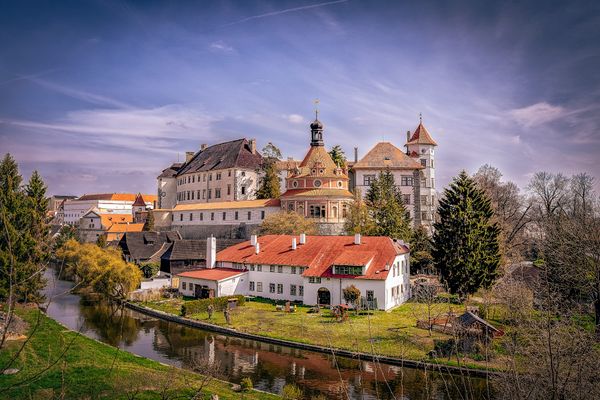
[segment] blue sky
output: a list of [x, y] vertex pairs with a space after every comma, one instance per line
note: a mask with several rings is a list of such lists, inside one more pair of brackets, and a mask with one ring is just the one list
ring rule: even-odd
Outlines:
[[288, 156], [302, 158], [308, 146], [314, 98], [320, 99], [320, 118], [325, 125], [325, 145], [341, 144], [350, 157], [357, 145], [362, 156], [379, 140], [391, 141], [401, 148], [408, 130], [416, 127], [420, 111], [426, 126], [438, 143], [437, 160], [438, 187], [445, 184], [462, 169], [472, 172], [485, 162], [499, 167], [506, 177], [524, 187], [532, 174], [538, 170], [559, 171], [569, 174], [586, 171], [600, 178], [600, 2], [566, 1], [497, 2], [489, 1], [416, 2], [358, 1], [236, 1], [203, 2], [99, 1], [22, 1], [3, 4], [0, 16], [0, 151], [13, 153], [27, 177], [33, 169], [39, 169], [53, 194], [80, 194], [94, 192], [156, 192], [156, 175], [187, 150], [198, 150], [201, 143], [213, 143], [243, 137], [257, 137], [259, 149], [271, 140]]

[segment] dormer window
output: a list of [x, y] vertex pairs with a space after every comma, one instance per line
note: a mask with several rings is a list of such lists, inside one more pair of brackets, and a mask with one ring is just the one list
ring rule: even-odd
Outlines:
[[334, 266], [333, 267], [333, 272], [334, 274], [343, 275], [351, 275], [358, 276], [363, 275], [363, 268], [365, 267], [359, 266], [358, 266], [336, 265]]

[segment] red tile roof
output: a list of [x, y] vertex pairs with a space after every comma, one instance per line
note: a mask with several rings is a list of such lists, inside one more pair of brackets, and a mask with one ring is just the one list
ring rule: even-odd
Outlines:
[[408, 142], [407, 141], [406, 145], [413, 144], [424, 144], [437, 146], [437, 143], [433, 139], [427, 130], [421, 122], [418, 126]]
[[245, 273], [245, 271], [238, 270], [234, 269], [224, 268], [206, 268], [204, 269], [184, 272], [177, 275], [177, 276], [208, 280], [214, 281], [218, 281], [236, 276]]
[[[78, 198], [77, 200], [102, 200], [125, 201], [135, 201], [137, 195], [132, 193], [104, 193], [102, 194], [86, 194]], [[143, 196], [146, 202], [153, 202], [157, 200], [157, 196], [155, 195], [144, 194]]]
[[388, 142], [379, 142], [359, 161], [353, 165], [353, 169], [383, 169], [387, 168], [394, 169], [408, 169], [412, 170], [425, 168], [421, 164], [408, 156], [394, 145]]
[[364, 266], [368, 264], [378, 254], [374, 251], [344, 251], [333, 261], [333, 265], [358, 266]]
[[255, 249], [248, 240], [221, 251], [216, 255], [218, 261], [252, 264], [283, 265], [307, 267], [302, 276], [327, 277], [334, 276], [330, 268], [341, 256], [341, 260], [349, 260], [355, 257], [364, 261], [367, 257], [366, 253], [371, 254], [372, 261], [365, 275], [351, 277], [361, 279], [386, 279], [388, 272], [385, 267], [391, 265], [396, 255], [408, 253], [408, 248], [399, 244], [388, 237], [363, 237], [360, 245], [354, 245], [354, 236], [307, 236], [306, 244], [297, 244], [297, 250], [291, 250], [292, 237], [299, 243], [299, 237], [288, 235], [268, 235], [257, 238], [261, 249], [259, 254], [255, 254]]

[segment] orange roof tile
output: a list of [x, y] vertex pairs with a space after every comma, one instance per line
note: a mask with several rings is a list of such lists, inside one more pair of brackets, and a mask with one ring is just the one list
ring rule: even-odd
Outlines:
[[214, 281], [218, 281], [236, 276], [245, 273], [245, 271], [238, 270], [234, 269], [224, 268], [207, 268], [203, 269], [184, 272], [177, 275], [177, 276], [182, 277], [186, 277]]
[[437, 146], [437, 143], [433, 139], [427, 130], [421, 121], [418, 126], [415, 130], [410, 139], [405, 145], [416, 144], [424, 144]]
[[281, 197], [285, 199], [292, 197], [343, 197], [352, 198], [353, 194], [346, 189], [322, 188], [319, 189], [303, 188], [301, 189], [288, 189]]
[[372, 261], [364, 276], [351, 276], [358, 279], [387, 279], [388, 272], [385, 267], [393, 262], [396, 255], [408, 253], [408, 248], [398, 244], [388, 237], [363, 237], [360, 245], [354, 245], [354, 236], [307, 236], [306, 244], [298, 244], [296, 251], [291, 248], [292, 238], [296, 238], [299, 243], [299, 236], [283, 235], [268, 235], [257, 238], [260, 245], [260, 253], [255, 255], [255, 249], [248, 240], [221, 251], [217, 254], [217, 261], [253, 264], [300, 266], [307, 268], [302, 276], [327, 277], [333, 276], [331, 267], [343, 253], [342, 261], [355, 257], [364, 261], [367, 253], [372, 253]]
[[279, 199], [261, 199], [257, 200], [230, 201], [222, 202], [200, 203], [179, 204], [172, 210], [177, 211], [199, 210], [220, 209], [238, 209], [247, 208], [270, 207], [280, 207], [281, 204]]
[[108, 233], [114, 233], [135, 232], [141, 232], [143, 229], [144, 224], [142, 223], [114, 223], [105, 231]]
[[374, 259], [374, 258], [378, 254], [374, 251], [344, 251], [333, 261], [333, 265], [359, 266], [364, 266]]
[[121, 223], [132, 222], [134, 217], [130, 214], [100, 214], [101, 223], [103, 227], [108, 228], [112, 225], [116, 223]]
[[[77, 200], [102, 200], [125, 201], [135, 201], [137, 195], [132, 193], [105, 193], [103, 194], [86, 194], [78, 198]], [[153, 195], [145, 194], [143, 196], [146, 202], [153, 202], [157, 200], [157, 196]]]
[[391, 143], [387, 142], [379, 142], [360, 160], [351, 168], [356, 169], [371, 169], [375, 168], [406, 169], [420, 169], [425, 168], [419, 163], [411, 158], [398, 148]]

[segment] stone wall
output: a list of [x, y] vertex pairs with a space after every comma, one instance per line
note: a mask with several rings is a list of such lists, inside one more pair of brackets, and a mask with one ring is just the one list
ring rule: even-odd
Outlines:
[[345, 235], [346, 233], [344, 227], [344, 223], [317, 223], [318, 233], [320, 235], [328, 236], [337, 235]]
[[167, 231], [170, 230], [175, 230], [179, 232], [183, 239], [206, 239], [212, 235], [218, 239], [244, 239], [249, 240], [251, 235], [257, 232], [259, 228], [259, 225], [249, 225], [242, 223], [238, 225], [180, 225], [174, 224], [167, 227], [163, 226], [157, 228], [157, 230]]

